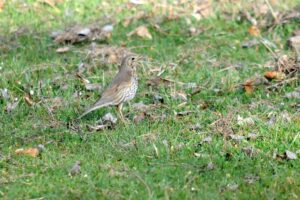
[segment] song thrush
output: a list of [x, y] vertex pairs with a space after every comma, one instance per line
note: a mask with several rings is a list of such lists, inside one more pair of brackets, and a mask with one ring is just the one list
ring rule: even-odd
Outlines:
[[84, 112], [79, 118], [81, 118], [87, 114], [93, 111], [103, 107], [112, 106], [116, 106], [121, 118], [122, 122], [125, 122], [124, 117], [122, 111], [123, 103], [133, 99], [135, 97], [138, 86], [138, 82], [137, 78], [136, 67], [138, 57], [135, 55], [128, 55], [123, 59], [120, 68], [119, 66], [119, 71], [111, 83], [106, 89], [103, 93], [100, 99], [91, 107]]

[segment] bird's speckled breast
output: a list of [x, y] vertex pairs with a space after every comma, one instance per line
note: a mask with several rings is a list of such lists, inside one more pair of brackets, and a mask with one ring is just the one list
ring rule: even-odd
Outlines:
[[138, 81], [136, 76], [134, 76], [133, 78], [132, 76], [131, 83], [131, 87], [129, 87], [125, 93], [124, 99], [124, 103], [126, 101], [132, 100], [135, 96], [138, 88]]

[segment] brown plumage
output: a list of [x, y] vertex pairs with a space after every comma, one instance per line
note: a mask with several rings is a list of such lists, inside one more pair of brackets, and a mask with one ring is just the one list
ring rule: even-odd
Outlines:
[[87, 114], [91, 112], [100, 108], [113, 105], [118, 107], [118, 111], [123, 122], [125, 121], [122, 113], [122, 109], [123, 103], [128, 101], [134, 98], [137, 90], [138, 84], [136, 70], [137, 56], [133, 55], [128, 55], [123, 59], [120, 68], [119, 66], [119, 71], [111, 83], [106, 89], [103, 93], [100, 99], [91, 107], [84, 112], [79, 118], [81, 118]]

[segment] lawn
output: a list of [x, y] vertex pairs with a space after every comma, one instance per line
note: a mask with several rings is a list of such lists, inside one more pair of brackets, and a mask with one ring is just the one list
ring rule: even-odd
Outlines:
[[[275, 71], [276, 64], [285, 54], [293, 60], [295, 54], [286, 42], [299, 27], [299, 17], [282, 23], [285, 13], [292, 13], [295, 6], [300, 4], [300, 0], [246, 1], [215, 1], [204, 6], [202, 15], [192, 11], [199, 5], [191, 1], [181, 4], [171, 1], [166, 7], [159, 1], [145, 1], [141, 4], [124, 1], [105, 1], [31, 0], [7, 1], [2, 8], [0, 0], [0, 174], [0, 199], [300, 199], [300, 97], [287, 98], [288, 94], [299, 88], [299, 71], [292, 77], [276, 78], [265, 83], [254, 84], [256, 79], [261, 80], [266, 72]], [[115, 107], [103, 108], [88, 115], [80, 120], [75, 120], [84, 110], [96, 101], [116, 73], [123, 51], [136, 53], [144, 57], [138, 65], [139, 86], [136, 98], [124, 106], [124, 113], [129, 122], [124, 124], [119, 120], [114, 124], [99, 130], [99, 120], [107, 113], [118, 116]], [[59, 30], [65, 30], [75, 25], [105, 27], [109, 29], [108, 33], [80, 42], [60, 40], [55, 41], [49, 36]], [[23, 148], [38, 150], [38, 155], [15, 152]], [[80, 160], [80, 170], [72, 176], [69, 172], [76, 162]], [[140, 26], [146, 26], [149, 34], [133, 32]], [[245, 42], [256, 40], [256, 44], [242, 48]], [[94, 52], [101, 47], [99, 55]], [[277, 24], [272, 13], [276, 15]]]

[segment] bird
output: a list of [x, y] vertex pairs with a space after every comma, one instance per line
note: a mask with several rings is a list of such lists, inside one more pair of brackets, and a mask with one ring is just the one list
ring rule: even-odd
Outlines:
[[82, 114], [77, 118], [79, 119], [91, 112], [98, 109], [109, 106], [117, 106], [117, 110], [119, 114], [121, 121], [125, 124], [125, 120], [122, 111], [123, 103], [127, 102], [131, 100], [135, 97], [138, 88], [138, 84], [137, 67], [138, 56], [133, 54], [125, 56], [122, 60], [120, 67], [119, 65], [119, 70], [109, 86], [105, 89], [100, 98], [96, 103], [89, 108]]

